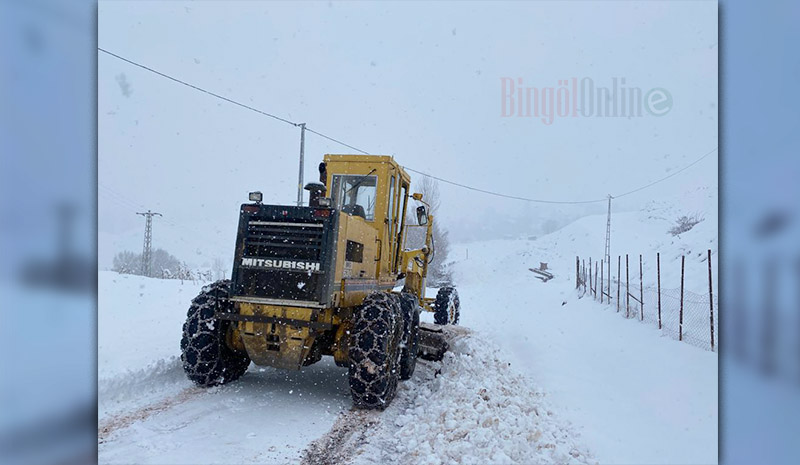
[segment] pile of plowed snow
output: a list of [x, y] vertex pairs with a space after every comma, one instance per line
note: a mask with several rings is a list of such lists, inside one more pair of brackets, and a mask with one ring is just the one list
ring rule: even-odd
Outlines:
[[497, 347], [486, 339], [464, 328], [453, 327], [446, 330], [452, 348], [441, 362], [420, 361], [412, 379], [401, 384], [396, 400], [383, 412], [362, 415], [364, 422], [372, 423], [369, 429], [346, 441], [342, 447], [354, 448], [351, 454], [352, 463], [361, 464], [395, 463], [408, 464], [432, 464], [455, 463], [465, 464], [552, 463], [595, 463], [590, 454], [583, 445], [578, 434], [549, 405], [546, 394], [528, 379], [516, 372], [508, 361], [500, 358]]

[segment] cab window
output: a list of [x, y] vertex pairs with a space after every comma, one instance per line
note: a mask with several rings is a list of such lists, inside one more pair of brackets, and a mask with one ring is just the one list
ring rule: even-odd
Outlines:
[[396, 240], [393, 267], [393, 271], [397, 272], [400, 260], [400, 253], [404, 239], [403, 237], [406, 213], [408, 202], [408, 184], [401, 184], [401, 194], [398, 200], [398, 207], [402, 204], [402, 208], [399, 213], [400, 224], [396, 231]]
[[377, 184], [377, 176], [371, 175], [332, 175], [332, 190], [334, 194], [334, 206], [345, 213], [355, 216], [359, 216], [368, 221], [374, 221]]
[[389, 220], [389, 225], [390, 229], [389, 233], [391, 237], [394, 232], [394, 224], [395, 214], [396, 208], [394, 199], [395, 197], [395, 178], [393, 175], [390, 179], [389, 192], [389, 200], [388, 204], [387, 217]]

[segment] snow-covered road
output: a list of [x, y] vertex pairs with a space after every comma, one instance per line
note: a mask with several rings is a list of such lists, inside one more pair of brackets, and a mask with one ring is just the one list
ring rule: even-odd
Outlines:
[[199, 291], [203, 283], [152, 279], [101, 271], [99, 278], [99, 415], [99, 455], [101, 463], [278, 463], [297, 462], [308, 443], [329, 431], [340, 412], [350, 406], [347, 371], [335, 366], [332, 360], [324, 360], [299, 372], [290, 372], [252, 366], [245, 377], [235, 383], [210, 389], [198, 389], [185, 377], [179, 358], [180, 332], [189, 302]]
[[[569, 423], [562, 420], [542, 390], [511, 368], [494, 343], [464, 327], [447, 330], [451, 348], [442, 362], [420, 362], [413, 378], [400, 386], [396, 399], [384, 412], [352, 412], [346, 371], [326, 359], [297, 373], [253, 366], [244, 377], [232, 384], [210, 389], [195, 388], [185, 377], [176, 354], [179, 319], [165, 316], [184, 310], [162, 308], [198, 285], [119, 275], [101, 272], [100, 281], [107, 292], [102, 309], [110, 314], [100, 319], [101, 361], [99, 391], [99, 456], [102, 463], [294, 463], [304, 460], [307, 464], [336, 463], [499, 463], [594, 463], [590, 453]], [[147, 341], [169, 333], [148, 326], [168, 322], [175, 324], [173, 349], [166, 341]], [[110, 312], [125, 312], [133, 303], [141, 311], [135, 316], [111, 317]], [[111, 365], [116, 358], [128, 360], [127, 370]], [[141, 330], [133, 330], [131, 319], [139, 322]]]
[[[100, 456], [103, 463], [290, 463], [305, 459], [305, 463], [378, 463], [500, 463], [591, 463], [596, 452], [604, 463], [657, 463], [663, 457], [686, 463], [703, 453], [712, 460], [707, 442], [715, 443], [716, 406], [703, 403], [716, 395], [716, 373], [698, 372], [697, 356], [711, 359], [715, 354], [657, 336], [651, 329], [589, 307], [594, 305], [531, 278], [531, 282], [508, 283], [533, 289], [529, 300], [508, 294], [486, 303], [487, 289], [467, 287], [462, 293], [464, 309], [487, 307], [487, 311], [465, 316], [465, 324], [480, 328], [481, 335], [465, 329], [450, 331], [451, 350], [443, 362], [421, 362], [413, 379], [402, 384], [395, 402], [384, 412], [351, 412], [346, 372], [327, 359], [296, 373], [252, 366], [245, 377], [233, 384], [206, 390], [195, 387], [185, 379], [179, 360], [171, 355], [139, 370], [108, 377], [100, 382]], [[129, 330], [117, 338], [120, 345], [137, 335]], [[666, 438], [684, 445], [675, 449]]]
[[[235, 383], [210, 389], [195, 388], [187, 381], [172, 384], [175, 390], [163, 390], [154, 384], [161, 382], [171, 383], [183, 375], [179, 360], [174, 360], [168, 369], [151, 378], [142, 391], [157, 391], [140, 406], [101, 417], [99, 453], [102, 463], [188, 463], [297, 463], [309, 442], [328, 432], [342, 410], [349, 408], [350, 400], [346, 372], [334, 365], [332, 361], [323, 361], [300, 372], [285, 372], [251, 366], [247, 375]], [[110, 398], [116, 393], [108, 389], [105, 394]]]

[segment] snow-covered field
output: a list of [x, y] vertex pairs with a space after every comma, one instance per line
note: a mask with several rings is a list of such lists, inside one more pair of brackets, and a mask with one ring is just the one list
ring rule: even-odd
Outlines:
[[[188, 304], [203, 284], [159, 280], [99, 272], [99, 451], [101, 463], [388, 463], [713, 463], [717, 462], [717, 354], [667, 337], [651, 326], [619, 317], [613, 309], [574, 292], [575, 256], [601, 253], [605, 216], [586, 217], [539, 240], [500, 240], [452, 246], [451, 258], [461, 298], [463, 327], [449, 331], [452, 349], [442, 362], [421, 362], [412, 380], [401, 384], [396, 400], [384, 413], [351, 411], [346, 372], [328, 359], [296, 373], [252, 366], [240, 381], [221, 387], [201, 391], [184, 378], [178, 357], [181, 326]], [[675, 258], [687, 253], [687, 269], [701, 269], [698, 279], [687, 279], [687, 288], [700, 282], [706, 267], [696, 252], [710, 248], [717, 255], [717, 215], [706, 214], [706, 220], [679, 238], [665, 233], [679, 212], [668, 204], [653, 202], [646, 210], [615, 215], [612, 254], [662, 252], [662, 280], [675, 279]], [[543, 284], [527, 269], [547, 261], [557, 278]]]

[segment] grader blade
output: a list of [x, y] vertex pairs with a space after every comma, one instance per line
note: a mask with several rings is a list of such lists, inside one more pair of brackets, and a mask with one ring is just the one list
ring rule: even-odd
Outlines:
[[440, 361], [449, 347], [441, 326], [437, 325], [420, 322], [419, 329], [419, 357], [431, 361]]

